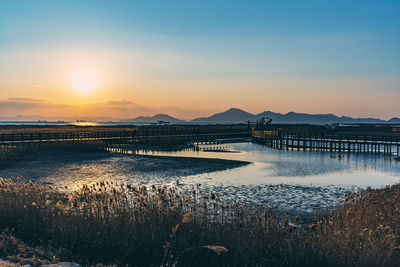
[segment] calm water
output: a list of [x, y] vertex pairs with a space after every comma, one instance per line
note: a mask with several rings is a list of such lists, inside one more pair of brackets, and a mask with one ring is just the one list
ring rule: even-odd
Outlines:
[[190, 149], [179, 151], [136, 151], [140, 154], [170, 156], [216, 158], [248, 161], [252, 164], [233, 169], [183, 177], [178, 178], [183, 186], [190, 187], [196, 186], [205, 193], [211, 191], [215, 192], [227, 200], [233, 200], [259, 202], [277, 206], [290, 213], [313, 213], [325, 208], [332, 208], [346, 192], [368, 187], [377, 188], [395, 184], [400, 182], [400, 163], [387, 156], [381, 155], [331, 153], [327, 152], [290, 151], [273, 149], [262, 145], [250, 143], [238, 143], [229, 145], [213, 146], [200, 146], [204, 150], [197, 151]]
[[[176, 185], [177, 180], [182, 191], [200, 190], [204, 194], [208, 194], [212, 191], [224, 201], [239, 201], [261, 203], [277, 206], [281, 210], [293, 215], [298, 214], [309, 215], [322, 210], [333, 208], [347, 192], [369, 187], [377, 188], [393, 184], [400, 183], [400, 162], [394, 161], [390, 156], [361, 154], [343, 154], [326, 152], [292, 151], [279, 150], [252, 143], [236, 143], [227, 145], [213, 146], [201, 146], [199, 151], [192, 149], [177, 151], [137, 151], [138, 154], [145, 154], [151, 157], [142, 157], [129, 154], [99, 152], [86, 154], [75, 154], [60, 152], [56, 155], [43, 153], [39, 156], [29, 160], [17, 162], [10, 168], [0, 170], [0, 176], [5, 178], [22, 176], [40, 183], [52, 184], [61, 188], [67, 186], [69, 190], [79, 188], [82, 184], [110, 180], [128, 182], [134, 184]], [[176, 157], [213, 158], [246, 161], [251, 163], [234, 168], [237, 164], [194, 159], [176, 159]], [[152, 157], [152, 155], [165, 157]]]
[[369, 186], [376, 188], [400, 182], [400, 162], [396, 162], [392, 157], [381, 155], [356, 154], [302, 151], [290, 151], [273, 149], [266, 146], [252, 143], [238, 143], [234, 144], [209, 146], [205, 145], [199, 146], [202, 150], [188, 149], [177, 151], [148, 151], [140, 150], [135, 152], [139, 154], [186, 157], [213, 158], [247, 161], [253, 163], [243, 167], [221, 172], [217, 172], [205, 175], [213, 178], [208, 183], [216, 184], [245, 185], [274, 184], [285, 184], [309, 186], [337, 186], [351, 188], [364, 188]]

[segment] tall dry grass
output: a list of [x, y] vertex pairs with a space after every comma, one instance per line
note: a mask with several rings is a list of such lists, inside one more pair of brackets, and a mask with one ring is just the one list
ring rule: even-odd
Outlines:
[[400, 266], [400, 185], [396, 185], [382, 189], [374, 190], [369, 188], [363, 191], [347, 194], [345, 199], [341, 206], [334, 210], [326, 218], [322, 218], [309, 226], [313, 230], [309, 232], [309, 237], [317, 248], [320, 256], [326, 258], [330, 262], [345, 266]]
[[0, 257], [7, 256], [22, 263], [36, 264], [66, 260], [89, 266], [97, 263], [136, 266], [394, 266], [400, 264], [398, 241], [399, 200], [400, 188], [393, 187], [350, 194], [345, 202], [329, 215], [318, 218], [310, 226], [294, 227], [287, 217], [279, 216], [275, 207], [253, 206], [236, 203], [225, 203], [213, 194], [204, 197], [195, 191], [190, 194], [182, 194], [176, 188], [135, 186], [110, 182], [87, 186], [73, 193], [64, 193], [50, 187], [21, 181], [0, 180], [0, 229], [5, 229], [0, 239], [6, 246], [0, 247]]

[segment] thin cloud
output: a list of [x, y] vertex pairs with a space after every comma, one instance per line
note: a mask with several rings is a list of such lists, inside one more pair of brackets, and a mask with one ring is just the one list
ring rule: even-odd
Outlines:
[[101, 120], [105, 115], [109, 118], [115, 120], [134, 118], [141, 116], [152, 116], [161, 113], [170, 115], [182, 119], [189, 119], [198, 115], [199, 110], [187, 110], [172, 106], [149, 106], [141, 105], [131, 101], [127, 100], [109, 99], [84, 103], [74, 104], [67, 104], [53, 103], [48, 100], [32, 98], [12, 97], [5, 100], [0, 100], [0, 113], [4, 116], [14, 116], [18, 115], [29, 116], [36, 116], [52, 118], [59, 118], [63, 120], [66, 118], [71, 118], [75, 119], [80, 118], [88, 118], [96, 120]]
[[14, 102], [22, 102], [27, 103], [25, 102], [32, 103], [39, 103], [46, 102], [46, 100], [44, 99], [31, 98], [21, 97], [12, 97], [7, 99], [9, 100], [7, 101]]

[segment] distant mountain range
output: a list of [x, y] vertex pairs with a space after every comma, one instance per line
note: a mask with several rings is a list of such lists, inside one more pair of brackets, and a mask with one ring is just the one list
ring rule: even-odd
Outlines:
[[174, 117], [164, 114], [156, 114], [158, 115], [150, 116], [141, 116], [131, 119], [125, 119], [120, 121], [123, 122], [136, 122], [141, 123], [139, 122], [148, 123], [154, 123], [159, 121], [163, 121], [177, 124], [184, 123], [186, 123], [186, 121], [174, 118]]
[[344, 116], [340, 117], [333, 114], [311, 114], [290, 112], [285, 114], [277, 113], [268, 110], [258, 114], [253, 114], [237, 108], [230, 108], [232, 109], [206, 117], [197, 118], [190, 121], [186, 121], [175, 118], [165, 114], [158, 114], [152, 117], [141, 116], [133, 119], [122, 120], [125, 122], [148, 122], [167, 121], [173, 123], [182, 123], [205, 124], [222, 124], [245, 123], [248, 121], [255, 121], [263, 117], [267, 117], [272, 119], [274, 123], [282, 123], [293, 124], [297, 123], [302, 124], [328, 124], [337, 123], [341, 124], [348, 123], [385, 123], [400, 124], [400, 118], [393, 118], [387, 121], [381, 119], [371, 118], [355, 118]]
[[312, 114], [291, 112], [284, 114], [267, 111], [257, 114], [253, 114], [237, 108], [232, 108], [223, 112], [214, 114], [208, 117], [197, 118], [190, 121], [187, 121], [175, 118], [166, 114], [159, 114], [152, 116], [141, 116], [130, 119], [115, 119], [106, 117], [86, 118], [56, 118], [33, 116], [26, 116], [20, 115], [13, 117], [0, 117], [0, 121], [9, 121], [11, 120], [20, 121], [49, 120], [58, 121], [56, 120], [70, 121], [74, 121], [77, 119], [83, 119], [89, 121], [105, 122], [106, 121], [134, 122], [141, 123], [152, 123], [160, 121], [164, 121], [176, 124], [184, 124], [188, 123], [199, 124], [222, 124], [245, 123], [248, 121], [255, 121], [260, 118], [265, 117], [271, 118], [273, 123], [300, 124], [328, 124], [337, 123], [341, 124], [350, 123], [383, 123], [400, 124], [400, 118], [396, 117], [386, 121], [381, 119], [373, 118], [355, 118], [344, 116], [339, 117], [333, 114]]
[[395, 124], [400, 123], [400, 118], [393, 118], [387, 121], [379, 119], [373, 118], [355, 118], [344, 116], [340, 117], [333, 114], [311, 114], [290, 112], [285, 114], [277, 113], [270, 111], [265, 111], [259, 114], [252, 114], [237, 108], [232, 108], [224, 112], [215, 114], [209, 117], [195, 119], [190, 122], [195, 123], [219, 123], [223, 124], [230, 123], [243, 123], [249, 120], [251, 121], [255, 121], [260, 118], [265, 117], [271, 118], [273, 121], [273, 123], [283, 123], [292, 124], [296, 123], [309, 124], [325, 124], [338, 123], [342, 124], [347, 123], [391, 123]]

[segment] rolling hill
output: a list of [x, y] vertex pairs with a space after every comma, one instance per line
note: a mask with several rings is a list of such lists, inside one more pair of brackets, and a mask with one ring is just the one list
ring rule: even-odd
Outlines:
[[158, 115], [150, 116], [141, 116], [131, 119], [125, 119], [120, 121], [125, 122], [129, 122], [154, 123], [159, 121], [163, 121], [177, 124], [182, 123], [186, 123], [186, 121], [175, 118], [166, 114], [156, 114]]

